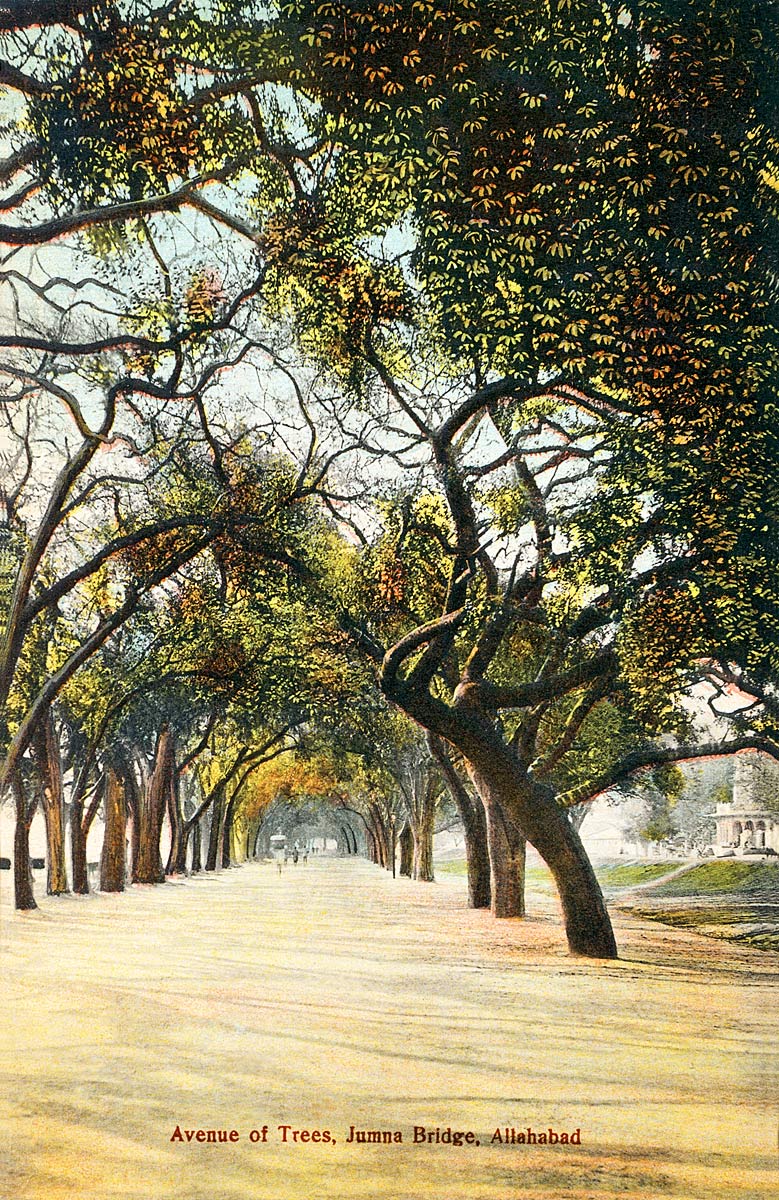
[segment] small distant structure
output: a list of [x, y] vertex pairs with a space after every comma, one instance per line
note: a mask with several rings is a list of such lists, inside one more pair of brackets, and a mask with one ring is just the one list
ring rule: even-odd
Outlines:
[[276, 865], [279, 874], [281, 874], [283, 865], [287, 862], [289, 852], [287, 845], [287, 837], [283, 834], [278, 833], [270, 836], [269, 843], [272, 858]]
[[730, 851], [734, 854], [765, 851], [779, 853], [779, 766], [769, 756], [757, 751], [743, 751], [735, 756], [732, 801], [717, 803], [715, 812], [716, 830], [715, 852]]
[[597, 799], [589, 805], [580, 829], [580, 835], [588, 856], [595, 862], [600, 863], [620, 859], [649, 859], [664, 856], [665, 850], [657, 844], [640, 839], [634, 833], [643, 811], [640, 799], [634, 798], [626, 799], [616, 805], [606, 796]]

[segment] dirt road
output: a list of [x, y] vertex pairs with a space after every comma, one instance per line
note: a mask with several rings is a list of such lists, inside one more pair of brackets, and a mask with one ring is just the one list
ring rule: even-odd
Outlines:
[[[531, 920], [500, 922], [465, 909], [462, 879], [424, 885], [398, 880], [363, 862], [326, 859], [287, 867], [249, 866], [214, 877], [133, 890], [125, 896], [47, 899], [38, 913], [15, 916], [3, 894], [0, 1197], [4, 1200], [402, 1200], [632, 1200], [767, 1200], [779, 1183], [776, 1124], [779, 1120], [779, 954], [747, 950], [616, 914], [622, 959], [606, 966], [567, 957], [556, 913], [545, 898]], [[548, 1136], [579, 1133], [580, 1144], [528, 1144], [527, 1131]], [[351, 1127], [392, 1140], [347, 1141]], [[452, 1145], [446, 1132], [472, 1134], [471, 1144]]]

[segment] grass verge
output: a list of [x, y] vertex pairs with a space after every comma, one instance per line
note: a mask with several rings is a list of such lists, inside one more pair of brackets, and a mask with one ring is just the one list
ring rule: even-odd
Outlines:
[[705, 862], [683, 875], [653, 889], [653, 895], [675, 897], [737, 894], [779, 896], [779, 863], [762, 861], [752, 862], [742, 860], [728, 859]]
[[672, 862], [653, 862], [651, 863], [623, 863], [596, 867], [596, 874], [600, 883], [608, 887], [628, 887], [650, 882], [670, 873], [680, 864]]

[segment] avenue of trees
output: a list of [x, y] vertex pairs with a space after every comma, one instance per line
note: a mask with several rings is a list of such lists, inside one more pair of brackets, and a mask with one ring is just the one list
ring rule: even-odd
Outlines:
[[[7, 0], [0, 8], [0, 599], [1, 791], [16, 812], [15, 903], [34, 906], [27, 838], [37, 809], [46, 816], [48, 892], [88, 891], [87, 834], [102, 814], [101, 889], [115, 890], [260, 854], [270, 815], [322, 814], [347, 853], [363, 848], [382, 867], [430, 880], [435, 812], [455, 814], [465, 834], [470, 902], [503, 917], [523, 915], [525, 844], [532, 844], [553, 872], [572, 952], [608, 959], [617, 953], [608, 913], [577, 830], [589, 802], [644, 779], [661, 798], [679, 788], [677, 764], [754, 748], [777, 758], [777, 369], [779, 365], [779, 19], [773, 5], [707, 0], [440, 0], [227, 2]], [[692, 697], [708, 699], [712, 719], [700, 721]], [[66, 817], [72, 862], [64, 863]]]

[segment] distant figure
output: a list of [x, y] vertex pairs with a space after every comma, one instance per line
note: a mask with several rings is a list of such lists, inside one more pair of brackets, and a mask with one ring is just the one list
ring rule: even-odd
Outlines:
[[299, 857], [299, 851], [296, 845], [293, 851], [293, 864], [297, 864]]
[[308, 850], [304, 850], [303, 855], [303, 861], [304, 865], [307, 864], [308, 858]]

